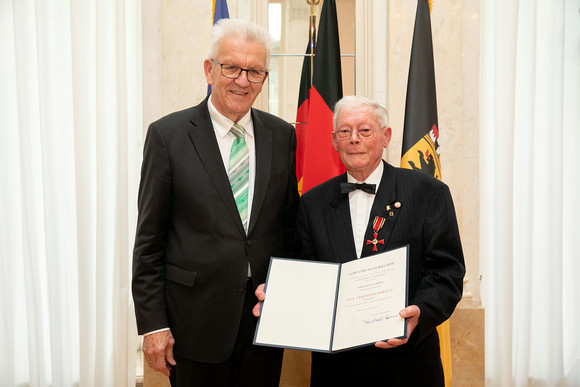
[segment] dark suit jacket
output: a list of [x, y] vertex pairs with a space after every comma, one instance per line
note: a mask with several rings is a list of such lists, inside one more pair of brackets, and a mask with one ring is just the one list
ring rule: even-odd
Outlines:
[[279, 118], [264, 112], [252, 109], [255, 140], [256, 166], [254, 194], [248, 233], [246, 237], [219, 150], [210, 118], [206, 100], [197, 106], [168, 115], [150, 125], [145, 142], [138, 203], [139, 212], [133, 262], [133, 292], [139, 334], [169, 326], [176, 341], [174, 353], [192, 360], [211, 363], [224, 362], [231, 353], [237, 336], [247, 280], [248, 261], [251, 266], [254, 284], [264, 283], [270, 256], [292, 256], [295, 216], [298, 197], [295, 170], [296, 136], [292, 126]]
[[[462, 296], [462, 287], [465, 270], [462, 250], [455, 212], [449, 189], [445, 184], [421, 172], [397, 168], [385, 163], [381, 182], [373, 204], [364, 240], [373, 240], [372, 225], [376, 215], [387, 219], [376, 239], [384, 240], [384, 245], [377, 244], [377, 253], [410, 244], [408, 305], [417, 304], [421, 310], [420, 323], [414, 331], [404, 349], [399, 348], [386, 350], [376, 349], [376, 353], [388, 353], [392, 355], [405, 351], [412, 356], [414, 349], [425, 343], [432, 349], [422, 348], [420, 352], [439, 356], [438, 340], [423, 340], [430, 335], [436, 335], [434, 328], [449, 317]], [[340, 183], [346, 181], [346, 173], [332, 179], [306, 192], [301, 199], [298, 212], [296, 232], [297, 258], [336, 262], [347, 262], [356, 258], [350, 215], [348, 195], [340, 193]], [[362, 257], [373, 254], [371, 245], [364, 245]], [[388, 376], [384, 369], [376, 371]], [[396, 202], [401, 203], [400, 208], [395, 207]]]

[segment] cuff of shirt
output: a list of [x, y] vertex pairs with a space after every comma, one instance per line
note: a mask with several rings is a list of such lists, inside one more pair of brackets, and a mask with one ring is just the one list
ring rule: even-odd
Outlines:
[[164, 328], [156, 330], [149, 332], [143, 334], [143, 337], [145, 337], [154, 333], [156, 333], [164, 331], [168, 331], [171, 329], [168, 327], [166, 328]]

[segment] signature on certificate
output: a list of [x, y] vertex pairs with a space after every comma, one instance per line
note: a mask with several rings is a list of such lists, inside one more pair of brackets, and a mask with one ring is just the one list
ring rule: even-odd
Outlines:
[[379, 317], [375, 317], [371, 319], [363, 319], [363, 321], [365, 324], [369, 324], [374, 323], [385, 321], [395, 317], [397, 317], [400, 315], [396, 314], [394, 315], [387, 315]]

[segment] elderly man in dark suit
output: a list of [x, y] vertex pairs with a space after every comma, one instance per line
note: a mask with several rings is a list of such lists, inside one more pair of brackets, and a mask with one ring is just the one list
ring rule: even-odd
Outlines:
[[[461, 297], [465, 266], [455, 212], [449, 189], [445, 184], [422, 172], [393, 167], [382, 160], [383, 151], [389, 144], [391, 137], [386, 110], [375, 102], [363, 97], [348, 96], [335, 105], [333, 144], [348, 172], [336, 177], [306, 192], [302, 197], [298, 209], [296, 233], [297, 258], [343, 263], [403, 246], [409, 245], [408, 306], [399, 313], [408, 320], [407, 338], [382, 341], [370, 346], [333, 354], [312, 353], [311, 386], [444, 386], [444, 381], [436, 326], [448, 319]], [[261, 287], [257, 293], [261, 300], [264, 296]], [[257, 307], [253, 313], [259, 314]]]
[[197, 106], [171, 114], [151, 124], [146, 137], [139, 195], [139, 214], [133, 262], [133, 294], [139, 333], [144, 335], [143, 350], [148, 366], [169, 376], [173, 386], [278, 386], [283, 350], [252, 346], [256, 320], [250, 311], [256, 301], [253, 285], [264, 282], [270, 256], [292, 256], [296, 209], [298, 198], [295, 170], [296, 133], [291, 125], [267, 113], [251, 108], [267, 77], [271, 43], [267, 31], [248, 22], [234, 19], [223, 19], [214, 27], [210, 52], [204, 63], [206, 79], [213, 89], [212, 94]]

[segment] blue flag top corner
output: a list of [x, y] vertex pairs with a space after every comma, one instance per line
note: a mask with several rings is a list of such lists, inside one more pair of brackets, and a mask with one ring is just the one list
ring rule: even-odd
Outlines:
[[212, 24], [214, 24], [221, 19], [228, 18], [229, 18], [229, 14], [226, 0], [213, 0], [213, 3]]
[[[229, 18], [229, 14], [226, 0], [212, 0], [212, 26], [220, 20], [225, 18]], [[212, 90], [211, 85], [208, 85], [207, 90], [207, 95], [210, 95]]]

